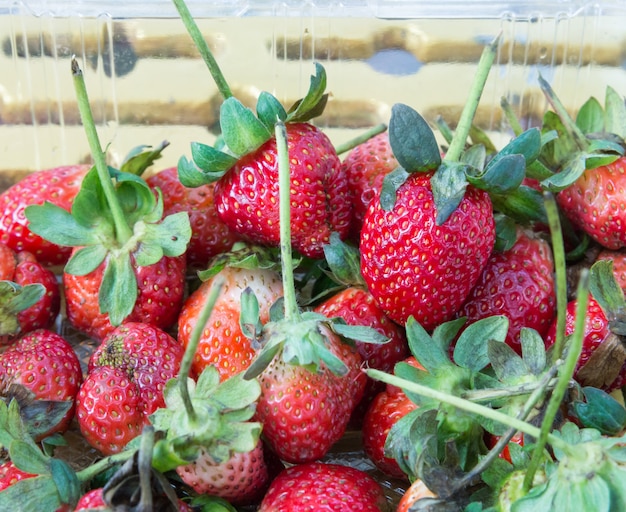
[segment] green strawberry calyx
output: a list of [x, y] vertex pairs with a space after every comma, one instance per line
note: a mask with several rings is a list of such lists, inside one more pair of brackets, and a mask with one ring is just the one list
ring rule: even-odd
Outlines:
[[16, 314], [23, 311], [37, 303], [45, 295], [45, 288], [42, 284], [36, 283], [29, 284], [22, 286], [10, 281], [4, 280], [0, 282], [0, 337], [7, 336], [14, 336], [20, 333], [20, 325]]
[[72, 65], [79, 107], [96, 166], [86, 174], [70, 212], [48, 202], [27, 207], [25, 213], [33, 232], [58, 245], [78, 248], [67, 263], [65, 272], [76, 275], [87, 275], [104, 263], [105, 267], [99, 294], [100, 312], [107, 313], [112, 324], [119, 325], [133, 310], [139, 292], [133, 267], [153, 265], [163, 258], [180, 256], [185, 252], [191, 236], [191, 229], [187, 213], [181, 212], [163, 218], [163, 203], [160, 190], [155, 194], [143, 179], [135, 175], [158, 158], [166, 143], [153, 150], [145, 151], [143, 147], [135, 149], [123, 167], [127, 171], [114, 169], [106, 165], [93, 120], [81, 71], [74, 58]]

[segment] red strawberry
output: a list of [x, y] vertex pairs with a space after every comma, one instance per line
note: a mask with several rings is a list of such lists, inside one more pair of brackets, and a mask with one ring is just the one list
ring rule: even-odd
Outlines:
[[346, 157], [341, 164], [347, 177], [353, 200], [353, 216], [350, 231], [350, 238], [358, 242], [364, 218], [370, 202], [382, 187], [384, 177], [399, 165], [393, 154], [389, 141], [389, 132], [383, 132], [369, 139], [365, 142], [355, 147]]
[[597, 256], [596, 260], [608, 260], [613, 262], [613, 272], [617, 282], [624, 292], [626, 293], [626, 253], [622, 251], [602, 250]]
[[[34, 284], [41, 284], [44, 289], [43, 295], [32, 305], [19, 311], [14, 311], [9, 305], [9, 309], [2, 308], [4, 314], [15, 319], [19, 330], [16, 334], [24, 334], [40, 328], [50, 328], [54, 322], [60, 310], [60, 295], [59, 286], [55, 274], [50, 270], [39, 263], [31, 253], [24, 251], [16, 253], [6, 245], [0, 244], [0, 280], [10, 281], [22, 287]], [[3, 328], [0, 333], [0, 339], [7, 334], [7, 341], [15, 340], [15, 334]], [[3, 319], [2, 325], [7, 327], [7, 319]]]
[[[329, 318], [334, 317], [341, 317], [350, 325], [363, 325], [375, 329], [388, 339], [388, 342], [382, 344], [368, 343], [355, 341], [356, 348], [367, 367], [389, 372], [393, 370], [394, 364], [408, 356], [408, 347], [404, 329], [391, 321], [387, 317], [375, 302], [371, 294], [363, 288], [355, 287], [350, 287], [337, 293], [316, 307], [315, 311]], [[351, 423], [356, 426], [360, 425], [366, 410], [373, 399], [384, 387], [383, 383], [368, 378], [363, 397], [353, 412]]]
[[554, 267], [550, 245], [546, 241], [530, 233], [519, 230], [516, 242], [511, 249], [502, 252], [494, 251], [490, 257], [482, 273], [463, 306], [459, 309], [458, 316], [466, 316], [469, 323], [492, 315], [505, 315], [510, 321], [506, 342], [519, 353], [522, 353], [518, 335], [523, 327], [534, 328], [542, 337], [552, 322], [555, 311], [555, 300]]
[[402, 497], [395, 512], [409, 512], [414, 509], [414, 505], [422, 498], [436, 498], [436, 496], [425, 484], [422, 480], [418, 478], [413, 481]]
[[187, 262], [190, 266], [203, 268], [215, 256], [230, 249], [238, 238], [218, 217], [214, 202], [214, 190], [215, 184], [208, 184], [195, 188], [185, 187], [178, 178], [177, 168], [173, 167], [161, 171], [145, 180], [153, 188], [159, 188], [163, 195], [164, 214], [168, 215], [183, 211], [188, 213], [192, 230], [192, 234], [187, 251]]
[[260, 320], [266, 322], [269, 318], [270, 307], [283, 293], [281, 278], [274, 270], [255, 268], [249, 269], [227, 266], [214, 277], [204, 282], [189, 296], [181, 310], [178, 321], [178, 340], [186, 348], [201, 310], [206, 301], [212, 285], [216, 278], [224, 279], [224, 285], [212, 312], [210, 319], [202, 333], [191, 370], [198, 376], [207, 365], [214, 365], [218, 370], [223, 380], [248, 368], [256, 353], [249, 340], [242, 332], [240, 322], [242, 292], [247, 288], [253, 291], [259, 303]]
[[12, 461], [6, 461], [0, 465], [0, 491], [1, 491], [21, 480], [29, 478], [35, 477], [36, 475], [25, 472], [19, 469], [14, 465]]
[[94, 353], [89, 362], [89, 372], [78, 394], [77, 417], [81, 432], [90, 444], [106, 454], [118, 452], [132, 439], [141, 433], [142, 427], [149, 423], [148, 416], [158, 408], [164, 406], [163, 390], [166, 382], [177, 375], [184, 351], [178, 342], [167, 333], [156, 327], [142, 323], [130, 322], [120, 326], [110, 333]]
[[[328, 243], [331, 232], [337, 232], [343, 238], [348, 234], [352, 212], [347, 179], [335, 150], [327, 136], [318, 129], [307, 123], [287, 124], [291, 172], [292, 246], [304, 255], [313, 258], [321, 258], [323, 254], [323, 245]], [[279, 246], [278, 162], [275, 138], [271, 138], [255, 151], [244, 156], [217, 182], [215, 189], [215, 202], [219, 216], [233, 231], [255, 242], [273, 246]]]
[[[150, 324], [166, 330], [175, 324], [184, 299], [186, 264], [185, 255], [174, 257], [163, 257], [157, 262], [148, 266], [133, 265], [133, 271], [136, 278], [138, 294], [135, 304], [130, 314], [125, 318], [124, 322], [140, 322]], [[76, 275], [64, 271], [63, 278], [67, 319], [73, 327], [96, 340], [100, 341], [115, 328], [107, 314], [102, 312], [99, 302], [99, 292], [103, 279], [105, 263], [102, 263], [97, 269], [85, 275]]]
[[324, 510], [376, 512], [388, 510], [386, 499], [381, 485], [364, 471], [347, 466], [317, 462], [293, 466], [286, 469], [275, 478], [260, 505], [258, 512], [311, 512]]
[[393, 320], [403, 325], [412, 315], [427, 331], [452, 318], [466, 299], [481, 273], [491, 253], [495, 239], [495, 227], [491, 202], [487, 192], [468, 186], [462, 201], [442, 226], [436, 223], [437, 213], [431, 187], [432, 173], [414, 173], [398, 189], [394, 208], [390, 211], [383, 210], [378, 196], [371, 202], [364, 221], [360, 244], [362, 272], [368, 288], [383, 311]]
[[41, 204], [48, 201], [66, 210], [70, 211], [74, 199], [80, 189], [82, 180], [91, 166], [85, 165], [74, 165], [33, 172], [0, 194], [0, 243], [4, 243], [17, 252], [27, 251], [33, 254], [39, 262], [45, 265], [62, 265], [68, 260], [71, 251], [70, 247], [63, 247], [47, 241], [40, 236], [30, 231], [28, 221], [25, 215], [25, 210], [28, 205]]
[[299, 365], [286, 363], [282, 358], [276, 356], [258, 377], [262, 390], [257, 406], [255, 418], [263, 424], [263, 434], [268, 443], [282, 460], [292, 463], [301, 463], [316, 460], [326, 454], [332, 445], [339, 440], [344, 433], [353, 410], [362, 397], [365, 384], [365, 376], [360, 370], [362, 360], [354, 348], [345, 343], [324, 324], [320, 324], [317, 329], [325, 337], [327, 349], [344, 363], [348, 370], [347, 375], [337, 375], [321, 364], [317, 371]]
[[19, 338], [17, 342], [0, 355], [0, 386], [3, 395], [11, 394], [14, 385], [21, 385], [34, 394], [34, 399], [39, 400], [71, 403], [71, 407], [57, 420], [51, 424], [44, 422], [39, 428], [37, 438], [43, 438], [55, 432], [62, 432], [67, 429], [74, 415], [74, 404], [82, 379], [82, 372], [79, 361], [71, 345], [58, 334], [44, 329], [39, 329]]
[[[89, 491], [82, 496], [77, 503], [74, 512], [77, 512], [82, 510], [93, 511], [103, 511], [112, 512], [114, 508], [107, 505], [104, 499], [103, 492], [103, 488], [97, 488]], [[180, 512], [191, 512], [192, 508], [185, 502], [179, 499], [178, 504]]]
[[263, 443], [259, 442], [254, 450], [242, 453], [235, 453], [227, 460], [221, 463], [216, 463], [206, 451], [202, 450], [198, 458], [190, 464], [177, 467], [176, 471], [183, 481], [199, 494], [206, 494], [223, 498], [234, 505], [249, 504], [261, 498], [270, 482], [270, 475], [264, 457]]

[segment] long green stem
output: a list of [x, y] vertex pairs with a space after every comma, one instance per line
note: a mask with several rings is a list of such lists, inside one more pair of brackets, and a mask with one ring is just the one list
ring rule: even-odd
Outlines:
[[110, 177], [104, 153], [101, 146], [90, 106], [82, 71], [79, 66], [78, 62], [74, 56], [71, 60], [71, 67], [79, 112], [101, 185], [114, 222], [118, 242], [121, 246], [130, 239], [133, 233], [127, 222], [124, 214], [116, 195], [114, 186]]
[[178, 383], [182, 399], [187, 413], [191, 422], [196, 421], [196, 414], [190, 397], [188, 385], [188, 379], [194, 357], [205, 326], [209, 319], [221, 290], [224, 284], [224, 279], [217, 275], [212, 284], [205, 303], [198, 317], [193, 329], [180, 366], [178, 378]]
[[282, 269], [282, 274], [284, 297], [285, 319], [289, 321], [296, 321], [300, 315], [295, 292], [295, 284], [292, 260], [291, 233], [291, 192], [290, 167], [286, 126], [283, 122], [278, 121], [275, 126], [275, 134], [277, 147], [279, 180], [279, 211], [280, 233], [280, 244], [281, 258], [283, 262]]
[[476, 76], [463, 110], [460, 117], [450, 145], [444, 160], [451, 162], [455, 162], [459, 160], [470, 132], [474, 117], [493, 62], [494, 61], [500, 39], [500, 34], [484, 50], [479, 61]]
[[[510, 416], [493, 409], [431, 388], [375, 369], [368, 369], [365, 372], [369, 377], [400, 388], [450, 405], [473, 414], [495, 421], [529, 435], [537, 438], [540, 434], [540, 429], [526, 422]], [[566, 453], [571, 454], [575, 452], [575, 448], [565, 441], [558, 437], [551, 434], [548, 437], [551, 444]]]
[[468, 390], [461, 393], [461, 398], [476, 402], [490, 402], [497, 399], [528, 394], [529, 392], [534, 392], [538, 389], [552, 389], [558, 380], [552, 379], [547, 384], [542, 381], [538, 382], [532, 382], [499, 388], [491, 389], [484, 389]]
[[337, 154], [340, 155], [348, 151], [365, 142], [375, 136], [387, 130], [387, 125], [382, 123], [370, 128], [364, 132], [342, 144], [336, 146], [335, 149]]
[[223, 98], [226, 99], [233, 96], [231, 89], [226, 81], [222, 72], [199, 28], [189, 10], [184, 0], [172, 0], [187, 30], [200, 54], [207, 66]]
[[99, 474], [114, 466], [125, 462], [134, 456], [137, 450], [126, 450], [110, 456], [109, 456], [98, 461], [84, 469], [77, 472], [77, 477], [80, 482], [85, 483], [90, 481]]
[[577, 293], [577, 301], [575, 325], [575, 329], [570, 341], [565, 362], [560, 369], [558, 383], [551, 396], [541, 425], [540, 433], [524, 478], [523, 488], [526, 492], [531, 488], [534, 476], [541, 462], [543, 450], [550, 436], [554, 421], [559, 411], [570, 381], [574, 373], [582, 348], [588, 298], [588, 270], [584, 269], [581, 273]]
[[152, 505], [153, 499], [151, 485], [152, 477], [152, 457], [155, 433], [153, 425], [149, 425], [143, 428], [140, 444], [138, 461], [140, 485], [141, 492], [139, 510], [153, 510]]
[[554, 196], [549, 192], [544, 192], [544, 205], [548, 220], [550, 230], [555, 271], [556, 297], [556, 323], [555, 342], [553, 346], [552, 361], [554, 363], [562, 357], [565, 335], [567, 300], [567, 275], [564, 244], [562, 235], [562, 231], [558, 208]]
[[523, 133], [523, 129], [508, 100], [504, 96], [501, 99], [501, 106], [508, 122], [516, 137]]

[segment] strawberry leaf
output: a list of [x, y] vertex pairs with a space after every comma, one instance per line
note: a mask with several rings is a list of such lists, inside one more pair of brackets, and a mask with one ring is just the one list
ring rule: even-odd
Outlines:
[[259, 96], [257, 103], [257, 115], [261, 122], [266, 126], [268, 130], [273, 130], [277, 120], [285, 121], [287, 117], [287, 114], [284, 108], [278, 100], [272, 95], [267, 92], [263, 91]]
[[69, 274], [82, 276], [88, 274], [97, 268], [104, 260], [108, 254], [108, 250], [103, 245], [92, 245], [78, 249], [75, 253], [73, 253], [65, 267], [64, 271]]
[[406, 333], [409, 346], [411, 352], [415, 357], [424, 367], [429, 372], [443, 371], [446, 368], [454, 365], [450, 360], [447, 348], [451, 340], [450, 339], [437, 343], [412, 315], [406, 322]]
[[255, 115], [250, 109], [246, 107], [236, 98], [230, 97], [223, 102], [220, 109], [220, 125], [224, 141], [227, 147], [236, 155], [241, 156], [253, 152], [265, 142], [271, 138], [271, 132]]
[[478, 173], [472, 168], [468, 168], [466, 175], [467, 181], [475, 187], [489, 192], [495, 194], [505, 194], [518, 188], [521, 184], [525, 176], [526, 162], [522, 154], [511, 154], [502, 157], [494, 158], [487, 166], [484, 171]]
[[605, 99], [605, 132], [616, 134], [623, 139], [626, 139], [626, 103], [624, 97], [620, 95], [611, 87], [607, 87]]
[[255, 380], [244, 380], [242, 374], [237, 374], [220, 383], [210, 397], [212, 401], [216, 402], [222, 410], [233, 410], [244, 409], [254, 404], [261, 394], [260, 384]]
[[601, 105], [598, 100], [592, 97], [587, 100], [580, 109], [576, 117], [576, 125], [586, 134], [603, 132], [605, 127], [605, 114]]
[[141, 145], [134, 148], [129, 152], [121, 166], [121, 171], [139, 176], [157, 160], [161, 158], [163, 150], [169, 145], [169, 141], [164, 141], [153, 149], [152, 146], [145, 145]]
[[497, 377], [501, 382], [514, 383], [528, 376], [529, 369], [521, 357], [507, 344], [491, 339], [487, 340], [487, 351], [488, 359]]
[[[159, 223], [154, 224], [150, 223], [143, 226], [143, 235], [139, 249], [135, 256], [138, 264], [141, 266], [146, 266], [158, 262], [162, 257], [156, 257], [156, 253], [170, 257], [176, 257], [181, 255], [186, 251], [191, 235], [191, 228], [187, 212], [179, 212], [166, 217]], [[147, 248], [150, 247], [153, 252], [152, 257], [147, 257]]]
[[410, 175], [404, 168], [399, 167], [389, 173], [384, 177], [380, 194], [380, 203], [383, 210], [388, 211], [393, 210], [396, 200], [398, 190]]
[[295, 103], [289, 110], [285, 121], [293, 123], [307, 121], [320, 115], [324, 110], [328, 97], [325, 93], [327, 82], [326, 72], [323, 66], [316, 62], [315, 65], [315, 74], [311, 76], [309, 88], [306, 95], [300, 100]]
[[535, 375], [541, 374], [546, 368], [547, 359], [546, 355], [545, 344], [538, 332], [533, 329], [523, 327], [520, 332], [520, 340], [522, 357], [530, 372]]
[[498, 194], [490, 194], [494, 210], [504, 214], [522, 224], [530, 222], [538, 222], [547, 224], [547, 217], [544, 206], [543, 193], [531, 187], [522, 185], [502, 195]]
[[431, 179], [431, 185], [434, 202], [437, 210], [436, 221], [436, 225], [442, 225], [456, 209], [464, 198], [468, 183], [466, 175], [468, 168], [464, 163], [444, 161], [433, 175]]
[[29, 222], [29, 229], [43, 238], [57, 245], [71, 247], [99, 243], [98, 233], [89, 227], [78, 223], [74, 217], [67, 211], [49, 202], [39, 205], [31, 205], [25, 208], [25, 214]]
[[260, 310], [258, 300], [254, 292], [250, 287], [246, 287], [241, 294], [241, 301], [240, 299], [241, 309], [239, 323], [243, 334], [248, 338], [252, 340], [256, 339], [261, 335], [263, 326], [260, 319]]
[[0, 509], [5, 510], [39, 510], [52, 511], [60, 509], [62, 504], [54, 481], [50, 475], [42, 475], [37, 477], [24, 479], [17, 482], [0, 492]]
[[474, 371], [479, 371], [486, 367], [489, 363], [488, 348], [488, 341], [492, 340], [503, 343], [506, 337], [509, 326], [509, 322], [508, 318], [502, 315], [493, 315], [476, 321], [468, 325], [461, 334], [455, 346], [453, 357], [454, 361], [461, 367]]
[[28, 442], [16, 439], [8, 447], [9, 456], [17, 468], [23, 471], [32, 474], [37, 475], [49, 473], [49, 459], [34, 445]]
[[428, 123], [421, 115], [409, 106], [402, 104], [395, 104], [392, 109], [389, 125], [389, 140], [394, 156], [402, 167], [408, 172], [427, 172], [438, 168], [441, 163], [440, 151], [435, 136]]
[[334, 232], [330, 236], [329, 244], [324, 245], [323, 248], [326, 261], [331, 271], [333, 280], [339, 283], [348, 286], [365, 284], [360, 271], [360, 256], [358, 248], [341, 240], [338, 233]]
[[612, 436], [619, 434], [623, 430], [626, 425], [626, 409], [620, 403], [607, 393], [599, 389], [591, 387], [582, 388], [583, 400], [579, 399], [573, 400], [570, 405], [574, 414], [583, 427], [598, 429], [602, 434]]
[[117, 258], [110, 258], [104, 271], [99, 292], [99, 302], [101, 313], [109, 313], [109, 319], [112, 325], [120, 325], [125, 318], [131, 313], [137, 298], [137, 283], [130, 259], [130, 254], [122, 252]]

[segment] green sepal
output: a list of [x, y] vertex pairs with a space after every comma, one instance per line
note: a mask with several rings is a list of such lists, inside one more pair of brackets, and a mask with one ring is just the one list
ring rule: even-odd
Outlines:
[[[428, 386], [432, 384], [432, 374], [403, 361], [399, 361], [394, 367], [394, 375], [411, 382]], [[404, 392], [409, 399], [416, 404], [421, 406], [422, 405], [431, 402], [431, 400], [420, 395], [404, 389]]]
[[323, 246], [324, 256], [330, 270], [332, 279], [337, 282], [346, 286], [364, 285], [364, 281], [360, 269], [360, 254], [358, 248], [341, 240], [337, 232], [332, 232], [330, 236], [329, 243]]
[[336, 317], [338, 318], [333, 318], [329, 324], [332, 330], [343, 338], [364, 343], [383, 344], [389, 342], [389, 338], [384, 335], [380, 332], [372, 327], [360, 325], [348, 325], [342, 317]]
[[515, 189], [510, 191], [503, 195], [491, 194], [490, 195], [494, 210], [507, 215], [521, 224], [525, 224], [529, 222], [537, 222], [547, 224], [547, 215], [545, 211], [543, 193], [531, 187], [525, 185], [521, 185]]
[[0, 509], [4, 510], [21, 511], [29, 511], [33, 510], [52, 511], [58, 510], [62, 504], [55, 482], [50, 475], [43, 475], [32, 478], [27, 478], [17, 482], [0, 492]]
[[[242, 242], [236, 242], [232, 247], [230, 251], [217, 255], [210, 263], [207, 269], [198, 272], [198, 277], [201, 281], [205, 281], [213, 277], [226, 267], [230, 267], [246, 269], [253, 269], [257, 268], [268, 269], [272, 269], [278, 265], [277, 259], [275, 255], [275, 249], [252, 245]], [[294, 259], [295, 266], [300, 259]]]
[[320, 115], [323, 111], [328, 100], [328, 96], [325, 92], [327, 81], [326, 72], [322, 64], [315, 62], [315, 74], [311, 75], [309, 88], [305, 96], [294, 104], [289, 110], [285, 122], [295, 123], [308, 121]]
[[621, 139], [626, 139], [626, 103], [624, 97], [620, 95], [611, 87], [607, 85], [605, 97], [605, 132], [612, 133], [618, 135]]
[[590, 98], [583, 104], [579, 110], [575, 120], [577, 126], [586, 134], [599, 133], [604, 131], [605, 123], [605, 115], [603, 107], [597, 99], [592, 97]]
[[513, 139], [497, 153], [490, 163], [491, 165], [495, 161], [506, 156], [518, 154], [523, 156], [526, 162], [530, 163], [536, 160], [540, 155], [542, 144], [542, 134], [538, 128], [531, 128]]
[[[469, 131], [469, 136], [471, 143], [470, 150], [471, 146], [478, 145], [483, 146], [488, 154], [494, 154], [498, 151], [495, 145], [491, 140], [487, 133], [483, 130], [474, 124], [472, 124]], [[451, 143], [451, 140], [447, 142]]]
[[581, 389], [582, 395], [582, 399], [576, 399], [570, 402], [570, 406], [572, 411], [582, 426], [596, 429], [605, 435], [614, 436], [623, 431], [626, 426], [626, 409], [617, 400], [607, 393], [599, 389], [591, 387], [585, 387]]
[[[609, 485], [600, 475], [592, 473], [588, 478], [573, 479], [570, 481], [560, 481], [560, 485], [558, 485], [554, 496], [554, 511], [569, 511], [576, 510], [582, 512], [609, 512], [616, 509], [615, 504], [611, 504], [611, 491]], [[617, 509], [622, 508], [618, 506]]]
[[[215, 181], [225, 174], [225, 172], [233, 166], [237, 162], [237, 158], [212, 146], [196, 142], [191, 142], [191, 154], [193, 161], [199, 170], [202, 171], [202, 175], [210, 181]], [[180, 176], [180, 165], [179, 167], [179, 178]]]
[[263, 122], [258, 119], [252, 110], [244, 106], [241, 101], [234, 97], [229, 97], [222, 104], [220, 108], [220, 125], [223, 138], [226, 145], [233, 154], [240, 156], [245, 155], [254, 151], [271, 138], [272, 133]]
[[614, 275], [613, 268], [613, 260], [599, 260], [594, 263], [590, 269], [589, 286], [589, 290], [594, 299], [599, 303], [609, 320], [612, 332], [617, 334], [626, 335], [626, 321], [622, 319], [626, 311], [626, 301], [622, 290]]
[[441, 164], [440, 150], [434, 134], [427, 121], [417, 112], [409, 106], [402, 104], [394, 104], [392, 110], [389, 125], [389, 141], [394, 155], [400, 165], [410, 173], [415, 172], [426, 172], [436, 170]]
[[523, 155], [517, 154], [511, 154], [492, 160], [483, 171], [476, 173], [471, 167], [466, 174], [467, 181], [477, 188], [496, 194], [505, 194], [519, 187], [525, 177], [526, 163]]
[[128, 173], [123, 173], [115, 169], [110, 169], [110, 172], [116, 180], [115, 194], [120, 206], [124, 213], [124, 217], [128, 226], [133, 227], [137, 222], [142, 221], [150, 223], [158, 222], [163, 217], [163, 210], [162, 199], [160, 189], [156, 197], [154, 192], [142, 178]]
[[523, 327], [520, 332], [520, 340], [522, 357], [529, 371], [534, 375], [539, 375], [545, 371], [547, 362], [547, 358], [544, 341], [540, 334], [534, 329]]
[[[35, 398], [34, 394], [30, 391], [30, 396], [24, 400], [20, 399], [20, 414], [24, 427], [30, 436], [34, 438], [38, 438], [48, 432], [54, 427], [58, 425], [67, 414], [73, 405], [71, 401], [40, 400]], [[21, 385], [14, 384], [9, 388], [9, 392], [13, 392], [14, 387]], [[24, 387], [25, 392], [29, 391]]]
[[46, 289], [41, 283], [33, 283], [22, 286], [10, 281], [0, 281], [0, 335], [14, 335], [19, 332], [20, 326], [16, 315], [35, 304], [44, 296]]
[[18, 469], [33, 474], [37, 475], [49, 473], [49, 459], [32, 443], [17, 439], [8, 446], [9, 457]]
[[480, 144], [476, 144], [471, 146], [461, 154], [460, 162], [467, 165], [470, 169], [484, 169], [487, 161], [487, 152], [484, 145]]
[[99, 242], [98, 232], [88, 226], [79, 224], [75, 218], [68, 212], [62, 208], [49, 202], [46, 202], [41, 205], [30, 205], [25, 208], [25, 215], [29, 222], [28, 224], [30, 231], [57, 245], [71, 247], [87, 245], [91, 245]]
[[510, 217], [501, 213], [495, 213], [494, 216], [496, 232], [496, 238], [494, 246], [495, 251], [503, 252], [512, 248], [517, 240], [517, 223]]
[[276, 121], [279, 120], [284, 122], [287, 118], [287, 113], [282, 105], [274, 96], [267, 92], [261, 92], [257, 101], [256, 109], [259, 120], [265, 125], [268, 130], [273, 131]]
[[565, 189], [581, 177], [587, 168], [586, 163], [586, 155], [581, 153], [575, 153], [574, 156], [565, 163], [561, 171], [548, 178], [544, 179], [541, 183], [542, 187], [553, 192], [558, 192]]
[[465, 325], [467, 320], [466, 317], [459, 317], [459, 318], [448, 321], [438, 325], [432, 332], [432, 337], [433, 341], [442, 347], [446, 353], [448, 353], [448, 349], [453, 340], [454, 340]]
[[105, 259], [108, 253], [107, 248], [102, 245], [97, 244], [80, 248], [72, 254], [63, 271], [71, 275], [77, 275], [81, 276], [86, 275], [95, 270]]
[[134, 254], [137, 264], [141, 266], [148, 266], [157, 263], [163, 256], [172, 257], [176, 257], [182, 255], [187, 249], [192, 233], [189, 217], [187, 212], [179, 212], [167, 216], [160, 223], [147, 223], [140, 227], [143, 231], [140, 244], [137, 250]]
[[403, 167], [399, 167], [388, 173], [383, 179], [380, 195], [379, 197], [381, 208], [386, 211], [392, 211], [396, 202], [398, 189], [406, 182], [410, 175]]
[[237, 509], [227, 501], [225, 499], [204, 494], [202, 495], [194, 496], [190, 502], [191, 506], [204, 512], [237, 512]]
[[468, 184], [467, 175], [468, 169], [467, 165], [457, 162], [444, 161], [431, 178], [431, 185], [433, 197], [437, 212], [436, 217], [436, 225], [443, 225], [452, 213], [457, 209], [464, 197]]
[[[93, 229], [99, 233], [104, 238], [108, 238], [112, 239], [114, 236], [113, 227], [114, 223], [96, 168], [92, 167], [84, 177], [81, 183], [81, 188], [72, 203], [71, 213], [77, 223], [87, 228]], [[89, 241], [82, 244], [74, 244], [74, 246], [79, 245], [89, 245]], [[110, 175], [113, 168], [109, 167], [108, 170]]]
[[503, 343], [508, 332], [509, 325], [509, 321], [507, 317], [503, 315], [494, 315], [473, 322], [466, 327], [459, 337], [454, 349], [453, 358], [456, 364], [472, 371], [479, 371], [486, 367], [489, 363], [488, 346], [488, 341], [494, 341], [499, 343]]
[[256, 339], [261, 335], [263, 326], [260, 319], [260, 309], [258, 300], [254, 292], [249, 286], [241, 292], [239, 324], [243, 334], [248, 338], [252, 340]]
[[237, 374], [220, 383], [210, 397], [210, 400], [218, 404], [224, 410], [244, 410], [248, 414], [248, 407], [255, 404], [261, 393], [261, 387], [257, 380], [244, 380], [242, 374]]
[[178, 161], [177, 166], [177, 172], [179, 181], [185, 186], [189, 188], [196, 188], [212, 182], [210, 177], [201, 172], [192, 160], [190, 160], [184, 156], [181, 156]]
[[271, 339], [268, 344], [264, 346], [262, 350], [258, 352], [256, 356], [244, 374], [244, 379], [249, 380], [254, 379], [260, 375], [265, 370], [280, 351], [282, 347], [283, 341], [272, 343]]
[[[551, 139], [542, 143], [541, 159], [552, 169], [560, 169], [567, 160], [573, 155], [580, 151], [579, 147], [569, 135], [565, 126], [559, 117], [555, 112], [548, 110], [544, 115], [542, 125], [542, 135], [550, 134]], [[554, 134], [558, 135], [555, 138]]]
[[50, 461], [50, 472], [53, 479], [62, 502], [71, 504], [75, 503], [79, 500], [81, 493], [81, 485], [75, 471], [72, 469], [66, 461], [60, 459], [52, 458]]
[[111, 324], [115, 326], [120, 325], [125, 318], [132, 312], [138, 295], [136, 276], [128, 253], [122, 251], [117, 258], [110, 259], [103, 273], [101, 284], [98, 296], [101, 313], [108, 313]]
[[419, 363], [423, 365], [426, 370], [432, 373], [443, 371], [453, 366], [448, 354], [447, 346], [442, 343], [437, 343], [414, 317], [410, 316], [407, 320], [406, 325], [406, 335], [410, 351]]
[[523, 360], [508, 344], [490, 339], [487, 342], [488, 349], [487, 352], [489, 361], [498, 379], [502, 382], [512, 383], [520, 381], [527, 377], [530, 372], [527, 366]]
[[130, 151], [126, 156], [120, 168], [121, 171], [127, 173], [139, 176], [157, 160], [161, 158], [163, 150], [169, 145], [169, 141], [164, 141], [155, 147], [147, 145], [140, 145], [133, 148]]

